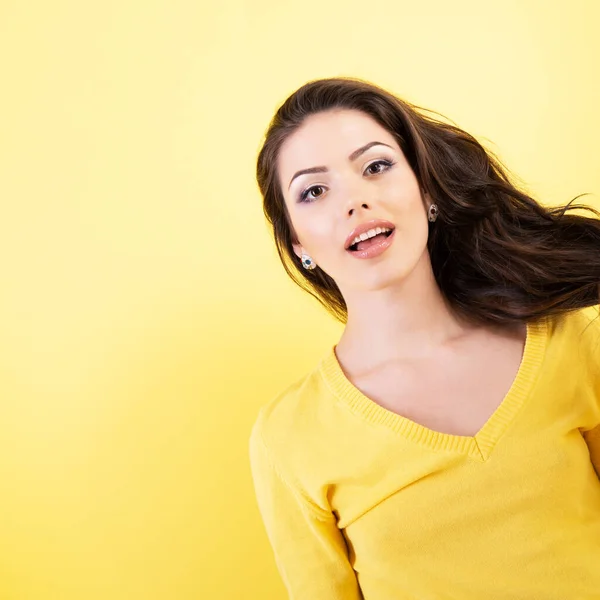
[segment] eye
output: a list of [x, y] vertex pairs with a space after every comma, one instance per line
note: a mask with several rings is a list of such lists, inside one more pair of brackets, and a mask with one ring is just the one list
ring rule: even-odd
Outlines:
[[[309, 203], [317, 199], [325, 193], [326, 187], [322, 185], [314, 185], [302, 191], [297, 202], [304, 203]], [[381, 159], [374, 161], [367, 166], [364, 173], [370, 175], [377, 175], [389, 170], [396, 163], [393, 161], [385, 159]]]
[[376, 175], [388, 170], [396, 163], [388, 160], [382, 159], [375, 161], [366, 167], [365, 172], [371, 175]]
[[325, 187], [320, 185], [315, 185], [308, 188], [302, 192], [300, 198], [300, 202], [307, 202], [312, 201], [316, 199], [324, 193]]

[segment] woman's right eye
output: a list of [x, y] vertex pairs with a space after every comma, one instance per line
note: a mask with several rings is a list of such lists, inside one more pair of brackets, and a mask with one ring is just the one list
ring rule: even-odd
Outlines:
[[312, 201], [316, 199], [324, 193], [325, 187], [320, 185], [316, 185], [310, 187], [303, 191], [300, 198], [300, 202], [308, 202]]

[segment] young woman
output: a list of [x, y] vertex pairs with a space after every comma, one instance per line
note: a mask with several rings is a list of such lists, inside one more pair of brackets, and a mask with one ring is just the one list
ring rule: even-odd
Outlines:
[[279, 571], [291, 598], [306, 600], [479, 599], [496, 600], [600, 598], [600, 321], [592, 314], [600, 300], [600, 219], [566, 211], [583, 205], [546, 209], [512, 184], [501, 164], [468, 133], [432, 117], [381, 88], [359, 80], [340, 78], [309, 82], [290, 96], [274, 115], [258, 159], [257, 178], [280, 257], [289, 275], [346, 325], [340, 340], [303, 376], [261, 409], [250, 439], [251, 464], [258, 503]]

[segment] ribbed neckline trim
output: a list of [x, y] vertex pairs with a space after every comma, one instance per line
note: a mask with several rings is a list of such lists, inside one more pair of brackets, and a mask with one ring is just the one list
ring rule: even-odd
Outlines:
[[462, 453], [483, 461], [487, 459], [499, 439], [507, 429], [528, 396], [537, 378], [546, 349], [548, 334], [548, 319], [544, 318], [527, 324], [527, 333], [523, 354], [519, 368], [511, 387], [499, 406], [475, 436], [462, 436], [443, 433], [428, 428], [381, 406], [362, 393], [346, 376], [335, 354], [335, 345], [331, 347], [319, 364], [318, 369], [333, 394], [345, 404], [354, 414], [371, 424], [384, 426], [412, 441], [434, 450]]

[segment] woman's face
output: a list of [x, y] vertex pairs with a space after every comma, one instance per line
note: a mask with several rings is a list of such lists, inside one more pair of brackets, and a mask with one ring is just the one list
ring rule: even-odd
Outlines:
[[[299, 257], [304, 251], [323, 270], [334, 279], [341, 291], [379, 289], [401, 281], [421, 262], [427, 252], [428, 225], [427, 216], [428, 200], [422, 194], [417, 180], [393, 136], [367, 114], [355, 110], [336, 110], [311, 115], [283, 144], [278, 159], [278, 169], [281, 188], [298, 241], [293, 250]], [[384, 242], [387, 248], [375, 256], [359, 258], [364, 252], [346, 249], [348, 238], [356, 227], [377, 219], [386, 220], [393, 228], [393, 233], [386, 241], [381, 233], [374, 241]], [[303, 173], [307, 169], [314, 172]]]

